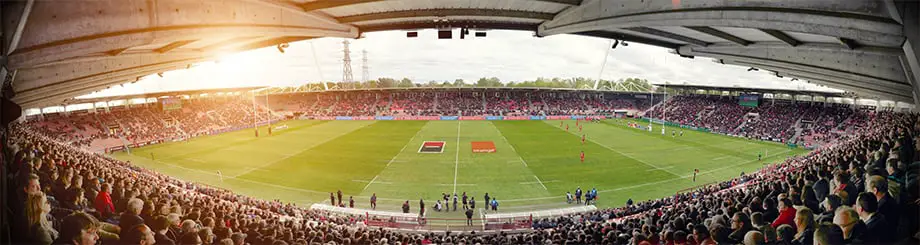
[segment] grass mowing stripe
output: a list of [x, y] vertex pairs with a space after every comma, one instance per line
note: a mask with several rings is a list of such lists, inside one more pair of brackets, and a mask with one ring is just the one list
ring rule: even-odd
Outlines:
[[[523, 163], [524, 167], [528, 167], [526, 162], [518, 153], [517, 155], [517, 151], [511, 143], [504, 135], [501, 131], [496, 128], [495, 128], [498, 132], [499, 130], [499, 135], [501, 135], [501, 137], [509, 146], [515, 154], [515, 156], [516, 154], [522, 163]], [[495, 127], [493, 122], [491, 126]], [[545, 187], [544, 185], [544, 189], [546, 189]]]
[[[653, 168], [654, 169], [662, 170], [675, 176], [682, 176], [677, 173], [667, 169], [650, 163], [637, 158], [618, 150], [594, 140], [593, 138], [587, 138], [587, 141], [590, 141], [609, 150], [641, 163]], [[575, 132], [567, 131], [566, 132], [571, 134], [576, 137], [579, 137]], [[562, 130], [561, 128], [558, 130]]]
[[285, 160], [298, 155], [315, 147], [321, 145], [345, 135], [365, 127], [372, 124], [376, 122], [375, 120], [369, 124], [365, 124], [360, 127], [345, 131], [339, 134], [332, 137], [327, 138], [321, 141], [319, 141], [309, 147], [305, 147], [301, 150], [295, 153], [291, 154], [287, 154], [283, 157], [273, 161], [262, 164], [249, 170], [233, 176], [234, 178], [248, 174], [252, 172]]

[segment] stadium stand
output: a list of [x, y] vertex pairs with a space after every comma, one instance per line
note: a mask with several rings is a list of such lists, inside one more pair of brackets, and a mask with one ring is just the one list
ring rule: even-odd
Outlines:
[[[99, 238], [107, 243], [133, 242], [136, 224], [146, 224], [157, 238], [181, 243], [187, 239], [238, 244], [310, 244], [321, 243], [352, 244], [417, 244], [440, 243], [531, 244], [743, 244], [746, 237], [760, 236], [774, 244], [812, 244], [812, 240], [844, 244], [917, 244], [919, 190], [920, 154], [916, 154], [920, 125], [916, 114], [854, 111], [846, 108], [827, 108], [804, 105], [766, 105], [756, 108], [735, 107], [724, 98], [699, 96], [677, 96], [650, 109], [648, 116], [664, 115], [670, 121], [715, 128], [727, 132], [782, 139], [799, 127], [807, 128], [808, 137], [830, 141], [817, 150], [749, 174], [671, 196], [625, 206], [533, 220], [533, 231], [518, 233], [407, 233], [365, 227], [362, 216], [306, 209], [276, 201], [264, 201], [172, 178], [83, 148], [85, 144], [73, 143], [87, 138], [122, 137], [148, 139], [168, 134], [208, 131], [205, 129], [242, 126], [271, 117], [264, 105], [253, 106], [245, 100], [231, 99], [192, 102], [180, 111], [165, 112], [144, 108], [87, 114], [52, 115], [11, 126], [10, 146], [3, 148], [4, 157], [10, 160], [8, 180], [13, 188], [8, 204], [14, 216], [14, 243], [66, 243], [83, 229], [98, 228]], [[286, 95], [269, 106], [284, 104], [311, 115], [330, 115], [335, 112], [359, 115], [387, 114], [434, 114], [498, 104], [493, 110], [503, 113], [527, 113], [526, 105], [546, 115], [616, 109], [621, 106], [642, 107], [638, 101], [584, 99], [578, 96], [515, 95], [499, 99], [483, 99], [475, 94], [449, 93], [435, 95], [412, 91], [376, 96], [371, 92], [345, 96], [330, 94], [311, 96]], [[46, 198], [51, 209], [37, 209]], [[360, 101], [369, 106], [345, 107]], [[108, 131], [96, 129], [93, 124], [108, 126]], [[393, 98], [384, 107], [379, 98]], [[439, 106], [447, 102], [457, 104], [446, 109]], [[759, 117], [745, 119], [748, 113], [759, 113]], [[811, 126], [800, 126], [802, 120], [812, 121]], [[171, 129], [163, 118], [175, 121]], [[51, 222], [32, 218], [48, 216]], [[707, 119], [716, 113], [721, 120]], [[824, 139], [827, 132], [839, 132]]]

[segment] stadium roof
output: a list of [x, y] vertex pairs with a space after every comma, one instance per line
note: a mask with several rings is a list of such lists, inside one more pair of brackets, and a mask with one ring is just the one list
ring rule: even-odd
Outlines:
[[656, 86], [663, 86], [670, 88], [692, 90], [715, 90], [720, 91], [743, 92], [751, 92], [762, 93], [779, 94], [802, 95], [829, 97], [848, 97], [848, 93], [842, 92], [816, 91], [808, 90], [779, 89], [771, 88], [740, 87], [719, 86], [701, 85], [679, 84], [653, 84]]
[[206, 94], [225, 93], [240, 92], [246, 92], [264, 88], [266, 86], [255, 86], [253, 87], [242, 87], [232, 88], [210, 89], [189, 90], [175, 91], [171, 91], [151, 93], [125, 95], [100, 97], [84, 98], [76, 98], [67, 100], [64, 104], [74, 104], [91, 103], [109, 101], [142, 98], [157, 98], [167, 96], [193, 95]]
[[862, 96], [912, 102], [918, 89], [910, 81], [920, 81], [920, 16], [916, 10], [920, 3], [913, 1], [815, 0], [731, 1], [631, 0], [241, 0], [210, 1], [148, 0], [45, 1], [2, 1], [3, 53], [16, 95], [13, 100], [26, 108], [51, 105], [113, 85], [134, 81], [141, 76], [187, 67], [191, 64], [214, 59], [223, 54], [322, 37], [360, 38], [362, 32], [432, 28], [506, 29], [532, 31], [539, 37], [561, 34], [573, 34], [637, 42], [669, 48], [683, 57], [712, 57], [721, 63], [755, 67], [783, 75], [858, 93]]

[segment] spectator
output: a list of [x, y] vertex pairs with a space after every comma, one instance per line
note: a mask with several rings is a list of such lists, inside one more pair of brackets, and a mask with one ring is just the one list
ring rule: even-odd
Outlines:
[[157, 245], [171, 245], [176, 244], [174, 240], [167, 236], [167, 232], [170, 225], [167, 217], [163, 216], [158, 216], [153, 219], [153, 223], [150, 227], [155, 232], [154, 237]]
[[776, 235], [776, 230], [770, 225], [764, 222], [763, 218], [763, 214], [759, 212], [755, 212], [751, 214], [751, 223], [753, 228], [761, 232], [764, 236], [765, 242], [769, 243], [773, 243], [777, 240]]
[[746, 234], [753, 229], [751, 222], [747, 215], [742, 212], [736, 212], [731, 219], [731, 227], [732, 231], [728, 238], [738, 243], [744, 242]]
[[755, 230], [750, 230], [752, 231], [747, 232], [744, 237], [743, 240], [743, 244], [746, 245], [761, 245], [765, 244], [765, 239], [763, 233], [760, 232]]
[[789, 245], [795, 244], [793, 241], [796, 233], [795, 228], [789, 225], [785, 224], [778, 226], [777, 228], [778, 244]]
[[860, 218], [865, 224], [866, 230], [861, 239], [865, 242], [875, 244], [886, 244], [892, 242], [893, 235], [892, 230], [886, 218], [882, 215], [877, 213], [877, 201], [874, 195], [870, 193], [860, 193], [857, 199], [855, 208]]
[[32, 194], [28, 196], [25, 210], [28, 220], [30, 243], [37, 244], [51, 244], [54, 240], [58, 238], [58, 233], [52, 226], [52, 222], [48, 219], [50, 218], [49, 213], [51, 211], [51, 207], [46, 197], [43, 193], [39, 192], [38, 194]]
[[781, 225], [786, 224], [795, 227], [794, 218], [796, 214], [796, 209], [792, 205], [792, 201], [787, 198], [782, 198], [779, 202], [779, 215], [773, 222], [771, 226], [775, 228]]
[[840, 230], [843, 241], [848, 244], [853, 243], [862, 243], [863, 236], [866, 230], [865, 224], [860, 219], [856, 210], [848, 206], [841, 206], [836, 210], [833, 222]]
[[139, 216], [140, 212], [143, 207], [143, 203], [140, 199], [134, 198], [130, 198], [126, 205], [126, 210], [122, 214], [119, 219], [119, 225], [122, 229], [121, 232], [120, 237], [124, 237], [127, 232], [135, 232], [133, 231], [128, 231], [126, 228], [134, 227], [139, 224], [145, 224], [144, 219]]
[[154, 234], [149, 227], [143, 224], [137, 224], [125, 230], [124, 234], [121, 239], [121, 244], [129, 244], [148, 245], [152, 245], [156, 243], [155, 239]]
[[95, 199], [95, 208], [97, 212], [99, 212], [100, 217], [105, 220], [112, 216], [114, 213], [114, 205], [111, 198], [110, 194], [112, 190], [111, 184], [107, 183], [103, 183], [101, 191], [98, 194]]
[[795, 221], [795, 227], [797, 228], [797, 232], [794, 239], [794, 242], [800, 244], [812, 244], [814, 236], [813, 236], [815, 225], [814, 216], [812, 210], [806, 208], [802, 208], [796, 212]]
[[96, 232], [99, 228], [99, 222], [92, 216], [86, 213], [80, 212], [76, 212], [67, 216], [62, 220], [60, 236], [58, 238], [54, 243], [57, 244], [92, 245], [96, 244], [99, 237]]

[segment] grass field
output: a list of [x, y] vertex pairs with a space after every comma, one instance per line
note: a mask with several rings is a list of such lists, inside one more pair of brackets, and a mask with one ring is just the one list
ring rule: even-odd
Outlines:
[[[279, 199], [305, 206], [318, 202], [328, 203], [329, 193], [341, 189], [348, 196], [354, 196], [358, 207], [368, 208], [368, 198], [373, 192], [378, 195], [379, 209], [396, 211], [404, 200], [411, 200], [413, 213], [420, 197], [430, 205], [444, 193], [466, 192], [477, 199], [478, 208], [486, 191], [501, 202], [500, 211], [521, 211], [565, 207], [564, 194], [580, 186], [584, 190], [599, 189], [598, 208], [622, 206], [629, 197], [637, 201], [669, 196], [680, 190], [730, 178], [805, 151], [776, 144], [685, 130], [682, 137], [662, 136], [657, 126], [654, 133], [626, 127], [626, 120], [609, 120], [598, 123], [585, 123], [580, 133], [574, 121], [561, 121], [571, 127], [568, 132], [555, 121], [297, 121], [282, 122], [290, 127], [267, 138], [265, 128], [257, 139], [251, 129], [135, 149], [130, 153], [116, 153], [115, 157], [186, 180], [233, 190], [242, 194], [267, 199]], [[472, 153], [471, 141], [493, 141], [497, 151], [493, 153]], [[442, 153], [418, 153], [424, 141], [446, 141]], [[701, 172], [695, 183], [690, 177], [697, 167]], [[586, 152], [586, 162], [579, 163], [579, 151]], [[757, 162], [757, 154], [766, 152], [770, 155]], [[432, 216], [461, 216], [460, 212]], [[587, 143], [581, 144], [581, 134], [587, 134]]]

